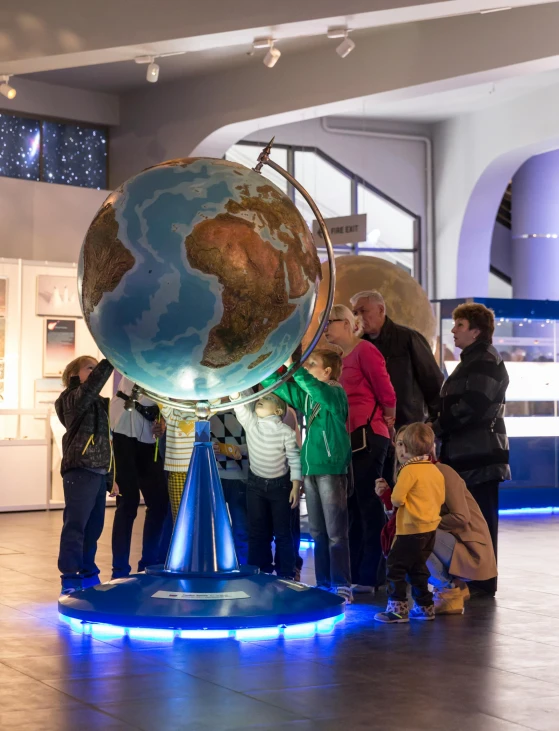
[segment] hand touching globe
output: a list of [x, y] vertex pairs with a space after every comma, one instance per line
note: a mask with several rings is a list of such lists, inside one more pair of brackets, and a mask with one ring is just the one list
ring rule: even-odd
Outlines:
[[322, 271], [310, 231], [290, 198], [260, 174], [241, 165], [217, 159], [187, 158], [164, 162], [131, 178], [107, 198], [88, 230], [80, 253], [79, 288], [84, 319], [101, 351], [118, 370], [140, 386], [163, 396], [184, 400], [210, 400], [251, 387], [281, 366], [298, 346], [311, 320]]

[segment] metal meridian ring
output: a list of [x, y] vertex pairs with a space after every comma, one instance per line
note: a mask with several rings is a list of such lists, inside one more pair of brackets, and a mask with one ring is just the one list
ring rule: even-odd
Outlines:
[[[242, 405], [250, 403], [261, 397], [273, 392], [276, 388], [286, 382], [302, 365], [309, 356], [316, 346], [325, 329], [334, 299], [336, 277], [334, 251], [326, 224], [316, 204], [304, 187], [288, 172], [269, 158], [273, 141], [273, 139], [263, 150], [260, 154], [254, 171], [260, 173], [263, 165], [267, 165], [285, 178], [304, 198], [313, 212], [319, 225], [326, 245], [330, 274], [329, 288], [326, 306], [316, 331], [311, 342], [298, 363], [292, 364], [277, 382], [259, 392], [232, 402], [214, 404], [213, 400], [209, 402], [201, 402], [200, 407], [209, 403], [212, 414], [231, 410], [231, 404]], [[144, 388], [141, 388], [142, 393], [157, 402], [188, 413], [198, 414], [197, 406], [199, 402], [189, 401], [173, 400]]]

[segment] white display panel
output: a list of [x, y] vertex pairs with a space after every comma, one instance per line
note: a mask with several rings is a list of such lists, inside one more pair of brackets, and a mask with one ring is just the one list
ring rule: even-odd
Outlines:
[[[551, 402], [559, 400], [559, 363], [549, 362], [507, 362], [506, 367], [510, 381], [506, 396], [507, 402], [521, 402], [542, 401]], [[445, 366], [449, 376], [458, 365], [459, 361], [445, 361]]]

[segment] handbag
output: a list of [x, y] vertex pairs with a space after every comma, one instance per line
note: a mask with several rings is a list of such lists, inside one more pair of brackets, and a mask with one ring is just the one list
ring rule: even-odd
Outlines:
[[350, 433], [350, 437], [352, 453], [358, 453], [368, 448], [367, 437], [367, 433], [372, 433], [372, 429], [370, 425], [378, 407], [378, 403], [376, 403], [372, 413], [366, 424], [358, 427]]

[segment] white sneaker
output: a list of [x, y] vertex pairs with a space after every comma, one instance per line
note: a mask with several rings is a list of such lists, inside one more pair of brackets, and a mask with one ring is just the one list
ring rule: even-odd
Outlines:
[[375, 594], [375, 589], [373, 586], [356, 584], [352, 584], [351, 587], [353, 594]]
[[344, 599], [346, 605], [353, 603], [353, 593], [351, 587], [347, 586], [338, 586], [335, 590], [336, 594]]

